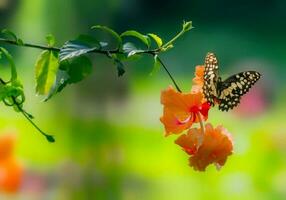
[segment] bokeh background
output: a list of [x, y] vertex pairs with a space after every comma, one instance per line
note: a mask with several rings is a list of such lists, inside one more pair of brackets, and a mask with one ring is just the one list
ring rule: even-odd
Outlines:
[[27, 100], [25, 107], [36, 116], [36, 120], [43, 129], [55, 135], [57, 141], [54, 145], [49, 143], [20, 115], [1, 104], [0, 111], [0, 134], [13, 133], [17, 140], [14, 153], [23, 170], [23, 178], [19, 191], [12, 193], [1, 192], [0, 199], [25, 199], [29, 200], [46, 199], [58, 200], [83, 199], [122, 199], [127, 200], [148, 199], [183, 199], [286, 199], [286, 106], [285, 62], [286, 26], [286, 1], [282, 0], [269, 1], [243, 0], [238, 2], [222, 0], [213, 1], [185, 0], [178, 1], [126, 0], [0, 0], [0, 28], [7, 28], [14, 31], [26, 42], [45, 44], [45, 35], [52, 33], [56, 36], [58, 46], [82, 33], [89, 33], [92, 25], [99, 24], [109, 26], [121, 33], [130, 28], [144, 33], [153, 32], [158, 34], [166, 41], [179, 32], [183, 20], [192, 20], [195, 28], [176, 42], [175, 48], [161, 56], [184, 92], [190, 90], [195, 66], [203, 63], [206, 53], [210, 51], [217, 54], [220, 64], [220, 72], [223, 77], [248, 69], [258, 70], [263, 76], [253, 89], [243, 98], [240, 106], [232, 112], [222, 113], [215, 108], [210, 111], [210, 121], [215, 125], [223, 124], [233, 135], [235, 145], [233, 154], [221, 170], [217, 171], [214, 166], [209, 166], [205, 172], [197, 172], [188, 166], [188, 156], [174, 143], [175, 137], [163, 137], [164, 129], [159, 120], [162, 110], [160, 103], [160, 92], [172, 83], [163, 70], [152, 76], [148, 76], [152, 66], [152, 58], [145, 57], [141, 60], [127, 63], [127, 73], [119, 79], [116, 75], [116, 69], [109, 60], [97, 55], [93, 56], [94, 73], [79, 84], [70, 86], [62, 93], [46, 103], [41, 102], [42, 98], [36, 96], [34, 90], [35, 84], [33, 66], [40, 51], [35, 49], [8, 47], [15, 58], [20, 76], [24, 83]]

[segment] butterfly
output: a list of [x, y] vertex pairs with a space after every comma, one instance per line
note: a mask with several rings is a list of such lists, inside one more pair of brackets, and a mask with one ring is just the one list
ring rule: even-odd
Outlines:
[[261, 75], [259, 72], [253, 71], [246, 71], [235, 74], [227, 78], [226, 80], [222, 81], [221, 77], [219, 77], [218, 72], [218, 61], [214, 53], [207, 53], [205, 60], [204, 81], [203, 90], [204, 96], [211, 106], [214, 106], [217, 102], [219, 106], [219, 110], [223, 111], [227, 111], [230, 109], [232, 109], [238, 105], [242, 96], [249, 91], [250, 88], [260, 79]]

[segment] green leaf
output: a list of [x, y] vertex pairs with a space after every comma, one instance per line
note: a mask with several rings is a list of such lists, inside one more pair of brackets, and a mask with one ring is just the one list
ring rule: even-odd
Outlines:
[[118, 77], [122, 76], [125, 72], [125, 68], [122, 62], [118, 60], [116, 60], [115, 63], [117, 68], [118, 76]]
[[66, 60], [61, 63], [57, 72], [56, 79], [52, 88], [47, 96], [44, 100], [45, 101], [49, 100], [49, 99], [57, 93], [61, 92], [68, 84], [71, 84], [76, 83], [81, 81], [90, 75], [92, 71], [92, 64], [89, 58], [85, 56], [80, 56], [82, 57], [78, 57], [71, 60]]
[[121, 61], [122, 60], [120, 56], [116, 54], [111, 54], [108, 56], [112, 59], [113, 59], [115, 66], [116, 64], [117, 69], [118, 77], [122, 76], [125, 72], [125, 67]]
[[64, 60], [73, 58], [78, 57], [91, 52], [97, 49], [99, 49], [106, 45], [105, 43], [101, 43], [97, 41], [94, 37], [87, 35], [80, 35], [74, 40], [68, 41], [61, 47], [59, 56], [60, 60], [60, 62], [64, 61]]
[[156, 43], [159, 48], [162, 46], [163, 42], [161, 38], [155, 34], [151, 33], [149, 33], [148, 36], [150, 36]]
[[48, 95], [45, 97], [43, 101], [45, 101], [45, 102], [52, 98], [55, 94], [60, 92], [65, 88], [68, 83], [68, 81], [70, 77], [66, 71], [59, 69], [56, 76], [56, 80]]
[[56, 79], [56, 75], [59, 67], [58, 57], [55, 52], [51, 51], [43, 51], [39, 57], [36, 63], [35, 67], [36, 87], [36, 93], [42, 95], [48, 95]]
[[67, 41], [60, 50], [59, 58], [61, 62], [65, 60], [81, 56], [82, 55], [86, 54], [94, 50], [94, 49], [98, 49], [98, 47], [91, 47], [84, 44], [79, 41]]
[[23, 45], [24, 44], [22, 40], [17, 37], [16, 34], [11, 31], [7, 29], [4, 29], [3, 31], [2, 29], [2, 33], [10, 37], [19, 45]]
[[163, 45], [165, 46], [163, 46], [161, 51], [164, 52], [169, 50], [173, 48], [175, 46], [173, 44], [169, 44], [168, 46]]
[[128, 55], [126, 56], [129, 57], [136, 55], [135, 54], [141, 53], [139, 52], [144, 52], [143, 50], [139, 49], [137, 49], [135, 45], [129, 42], [128, 42], [124, 44], [123, 47], [123, 52]]
[[155, 55], [154, 57], [154, 61], [153, 68], [150, 74], [151, 76], [155, 74], [160, 70], [161, 64], [158, 59], [158, 55]]
[[190, 30], [195, 27], [192, 26], [192, 21], [187, 21], [189, 22], [184, 22], [183, 25], [183, 31], [185, 31], [185, 32]]
[[13, 96], [13, 97], [17, 97], [22, 95], [23, 93], [23, 89], [21, 88], [9, 85], [5, 85], [4, 87], [3, 84], [0, 88], [0, 100], [3, 101], [3, 100]]
[[17, 72], [16, 67], [14, 63], [13, 59], [10, 53], [4, 48], [0, 47], [0, 51], [7, 59], [10, 65], [11, 69], [11, 77], [10, 81], [13, 82], [17, 80]]
[[56, 41], [54, 35], [50, 34], [49, 33], [46, 37], [46, 39], [49, 47], [50, 45], [50, 47], [54, 46]]
[[4, 34], [11, 37], [12, 39], [13, 37], [13, 40], [17, 41], [18, 39], [16, 35], [16, 34], [11, 31], [7, 29], [3, 29], [2, 32]]
[[51, 135], [47, 135], [45, 136], [48, 142], [53, 143], [55, 142], [55, 140], [53, 136]]
[[82, 34], [80, 35], [74, 40], [77, 41], [87, 46], [92, 47], [99, 47], [97, 48], [103, 47], [107, 45], [107, 43], [102, 42], [102, 43], [97, 40], [97, 39], [90, 35]]
[[23, 90], [23, 86], [21, 82], [17, 77], [17, 73], [15, 64], [14, 63], [13, 59], [9, 52], [5, 49], [1, 47], [0, 48], [0, 52], [5, 56], [9, 63], [11, 68], [11, 76], [10, 81], [5, 83], [1, 83], [0, 88], [0, 100], [4, 102], [5, 105], [9, 106], [13, 106], [13, 107], [16, 112], [20, 112], [19, 107], [20, 106], [21, 108], [25, 100], [25, 96]]
[[23, 40], [19, 38], [17, 40], [17, 44], [21, 46], [25, 45], [24, 44]]
[[92, 26], [91, 29], [96, 29], [101, 30], [107, 32], [113, 36], [117, 41], [118, 43], [118, 47], [121, 48], [122, 44], [122, 40], [118, 33], [113, 30], [110, 28], [105, 26], [97, 25], [96, 26]]
[[151, 44], [150, 39], [149, 37], [138, 32], [134, 30], [131, 30], [127, 31], [123, 33], [119, 36], [124, 37], [125, 37], [129, 36], [134, 37], [140, 40], [141, 41], [149, 48]]
[[92, 73], [92, 63], [89, 58], [85, 56], [81, 56], [71, 62], [70, 63], [68, 67], [68, 73], [70, 77], [68, 83], [70, 84], [79, 82], [86, 78], [86, 77]]

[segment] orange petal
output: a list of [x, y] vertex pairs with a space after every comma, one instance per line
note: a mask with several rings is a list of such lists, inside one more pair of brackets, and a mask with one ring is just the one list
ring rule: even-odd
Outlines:
[[221, 125], [214, 129], [210, 123], [205, 126], [205, 132], [206, 133], [202, 134], [201, 129], [194, 128], [189, 130], [188, 134], [182, 135], [176, 140], [176, 144], [180, 145], [190, 156], [189, 160], [189, 164], [196, 170], [201, 171], [205, 171], [206, 167], [211, 164], [215, 164], [219, 168], [224, 165], [226, 161], [228, 156], [232, 154], [233, 146], [232, 140], [230, 134]]
[[194, 129], [190, 129], [187, 134], [182, 135], [174, 142], [183, 148], [189, 155], [194, 155], [197, 151], [202, 142], [203, 136], [200, 131], [196, 128], [192, 128]]
[[[204, 82], [204, 65], [198, 65], [197, 67], [196, 65], [195, 78], [194, 76], [192, 83], [193, 81], [193, 86], [192, 90], [194, 90], [200, 88], [200, 90], [203, 86]], [[195, 86], [197, 87], [194, 87]]]
[[173, 86], [168, 86], [170, 87], [166, 90], [162, 91], [161, 96], [161, 104], [162, 104], [169, 109], [170, 109], [174, 112], [184, 112], [188, 113], [190, 112], [190, 108], [194, 106], [198, 106], [200, 105], [203, 98], [203, 94], [201, 92], [197, 93], [181, 93], [176, 91], [171, 87]]
[[2, 135], [0, 138], [0, 160], [5, 159], [11, 156], [12, 156], [14, 148], [15, 140], [15, 136], [11, 134], [6, 134], [8, 135]]
[[8, 193], [15, 193], [20, 189], [21, 181], [22, 183], [23, 171], [22, 166], [18, 161], [13, 158], [11, 158], [4, 160], [0, 161], [0, 175], [1, 173], [0, 180], [0, 191], [2, 191]]
[[185, 111], [187, 112], [188, 110], [188, 105], [186, 104], [184, 99], [182, 93], [175, 91], [172, 86], [169, 86], [167, 89], [161, 92], [161, 104], [162, 104], [166, 107], [170, 108], [171, 109]]
[[191, 93], [198, 93], [203, 91], [202, 88], [202, 87], [203, 86], [199, 85], [194, 84], [191, 89]]
[[176, 113], [180, 115], [176, 116], [176, 114], [169, 109], [168, 108], [164, 108], [163, 115], [160, 119], [160, 120], [164, 125], [166, 134], [164, 135], [166, 136], [170, 135], [172, 133], [178, 134], [185, 130], [189, 128], [192, 124], [191, 120], [189, 120], [189, 115], [185, 115], [184, 117], [184, 113]]
[[[195, 93], [182, 93], [175, 91], [171, 86], [166, 90], [162, 91], [161, 96], [161, 102], [164, 107], [164, 111], [163, 115], [160, 120], [165, 125], [166, 135], [173, 133], [177, 134], [189, 128], [192, 124], [192, 122], [198, 122], [198, 119], [190, 119], [195, 116], [193, 110], [199, 111], [202, 106], [203, 95], [201, 92]], [[206, 119], [205, 115], [203, 119]]]
[[229, 133], [222, 126], [218, 126], [218, 127], [214, 129], [211, 124], [207, 124], [203, 141], [196, 154], [189, 159], [190, 164], [195, 170], [204, 171], [206, 167], [210, 164], [214, 163], [216, 166], [220, 167], [224, 165], [226, 161], [228, 156], [232, 154], [233, 148], [233, 144], [232, 139]]

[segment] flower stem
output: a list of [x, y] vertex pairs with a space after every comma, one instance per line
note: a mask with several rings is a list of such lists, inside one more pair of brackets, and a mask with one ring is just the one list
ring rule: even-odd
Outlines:
[[178, 85], [177, 84], [175, 80], [165, 65], [159, 57], [157, 57], [158, 60], [163, 67], [166, 72], [172, 81], [175, 86], [177, 90], [177, 91], [182, 92]]

